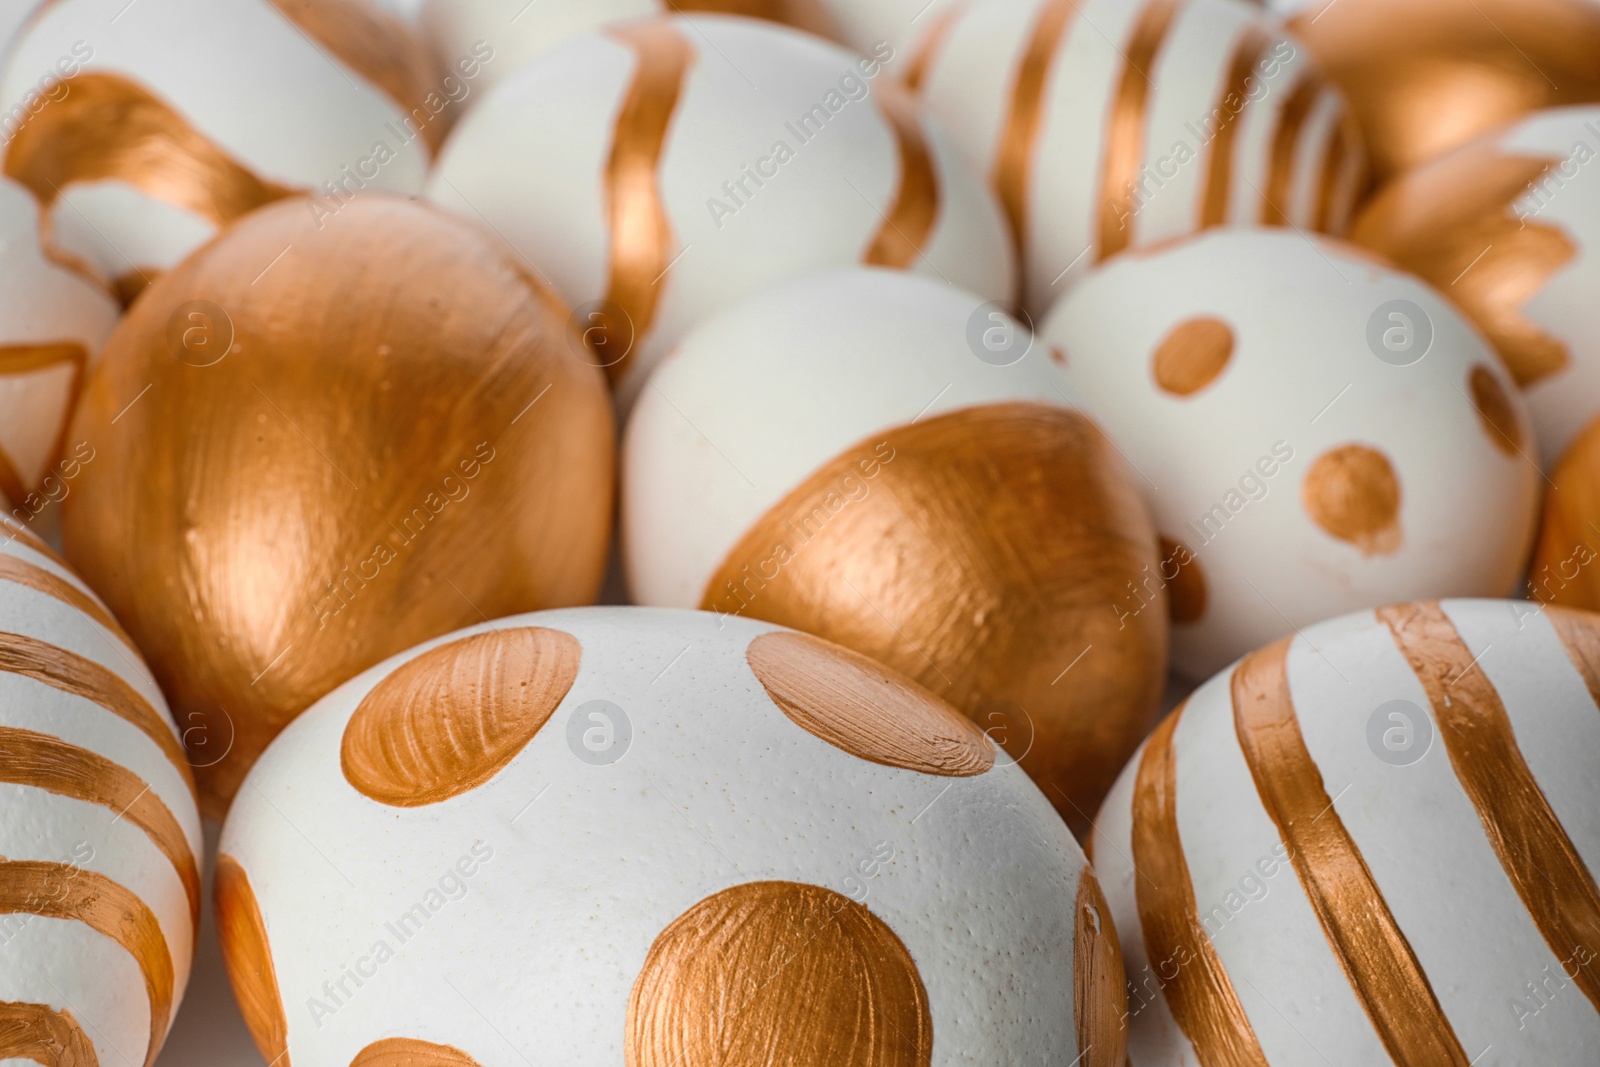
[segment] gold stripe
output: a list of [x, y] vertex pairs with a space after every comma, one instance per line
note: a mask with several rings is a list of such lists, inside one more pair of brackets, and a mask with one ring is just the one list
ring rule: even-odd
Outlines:
[[61, 578], [16, 556], [0, 552], [0, 580], [23, 586], [52, 597], [79, 611], [113, 634], [137, 654], [137, 647], [115, 619], [91, 596], [66, 579]]
[[1131, 225], [1125, 224], [1117, 206], [1127, 203], [1124, 190], [1137, 182], [1144, 151], [1145, 122], [1149, 96], [1153, 85], [1148, 72], [1154, 63], [1183, 0], [1149, 0], [1141, 11], [1130, 42], [1109, 117], [1100, 194], [1100, 229], [1096, 259], [1102, 261], [1125, 249], [1131, 242]]
[[482, 1067], [478, 1062], [460, 1049], [409, 1038], [388, 1038], [366, 1046], [351, 1060], [350, 1067]]
[[[1164, 983], [1160, 990], [1175, 1021], [1191, 1044], [1202, 1067], [1267, 1067], [1267, 1061], [1231, 981], [1201, 923], [1177, 821], [1176, 764], [1171, 740], [1187, 704], [1174, 711], [1151, 736], [1139, 763], [1134, 786], [1131, 843], [1134, 863], [1136, 902], [1147, 954]], [[1169, 981], [1164, 974], [1169, 967], [1176, 971]]]
[[32, 1061], [45, 1067], [98, 1067], [98, 1060], [93, 1044], [68, 1010], [57, 1011], [48, 1005], [6, 1002], [0, 1002], [0, 1060], [18, 1058]]
[[932, 232], [940, 210], [940, 192], [934, 160], [914, 101], [895, 85], [887, 83], [880, 87], [878, 103], [895, 136], [900, 164], [900, 183], [895, 200], [864, 256], [865, 264], [903, 269], [910, 267], [921, 255]]
[[1349, 115], [1344, 115], [1336, 125], [1325, 150], [1317, 202], [1315, 229], [1319, 232], [1331, 232], [1338, 188], [1344, 168], [1346, 154], [1349, 149]]
[[292, 1067], [287, 1046], [287, 1023], [263, 916], [248, 877], [241, 864], [229, 854], [217, 854], [213, 892], [219, 945], [228, 978], [241, 1014], [262, 1057], [270, 1067]]
[[[656, 174], [670, 125], [690, 67], [695, 60], [694, 50], [669, 21], [655, 20], [609, 28], [606, 34], [636, 53], [638, 65], [619, 112], [606, 173], [610, 228], [610, 271], [606, 300], [627, 315], [632, 339], [643, 338], [653, 322], [661, 292], [658, 282], [670, 263], [675, 238]], [[606, 368], [615, 384], [631, 365], [636, 342], [626, 355]]]
[[940, 14], [933, 25], [919, 43], [904, 75], [904, 85], [912, 94], [920, 94], [934, 63], [949, 37], [951, 31], [964, 13], [964, 5], [958, 4]]
[[1546, 609], [1547, 616], [1559, 639], [1567, 656], [1582, 677], [1593, 701], [1600, 709], [1600, 617], [1588, 611], [1577, 611], [1553, 606]]
[[1291, 637], [1249, 655], [1233, 672], [1231, 687], [1237, 737], [1263, 805], [1276, 826], [1329, 943], [1382, 1042], [1396, 1063], [1467, 1066], [1469, 1061], [1420, 964], [1390, 910], [1368, 866], [1333, 805], [1299, 727], [1287, 678], [1286, 660]]
[[1028, 194], [1036, 143], [1042, 122], [1044, 89], [1060, 44], [1078, 8], [1074, 0], [1046, 0], [1040, 10], [1013, 83], [1008, 113], [1004, 122], [991, 180], [1004, 208], [1018, 256], [1025, 256], [1028, 215]]
[[1271, 149], [1269, 172], [1261, 209], [1261, 224], [1269, 226], [1289, 226], [1296, 156], [1302, 127], [1323, 88], [1320, 78], [1312, 73], [1299, 82], [1280, 111]]
[[1126, 1006], [1126, 977], [1119, 938], [1109, 908], [1091, 866], [1081, 872], [1075, 905], [1074, 958], [1074, 1026], [1081, 1067], [1124, 1067], [1127, 1055]]
[[0, 632], [0, 671], [29, 677], [61, 691], [90, 701], [138, 728], [160, 747], [192, 792], [194, 788], [192, 775], [182, 747], [165, 717], [120, 677], [102, 666], [68, 651], [24, 635]]
[[1213, 114], [1228, 115], [1227, 98], [1236, 94], [1240, 101], [1238, 112], [1220, 122], [1211, 142], [1206, 185], [1202, 201], [1200, 229], [1221, 226], [1227, 219], [1231, 196], [1234, 149], [1240, 127], [1244, 122], [1250, 101], [1247, 95], [1247, 81], [1255, 75], [1257, 62], [1275, 39], [1263, 30], [1253, 25], [1248, 25], [1238, 42], [1232, 58], [1228, 77]]
[[1516, 744], [1512, 724], [1500, 697], [1438, 602], [1384, 607], [1377, 612], [1426, 691], [1457, 780], [1475, 807], [1502, 866], [1550, 949], [1560, 960], [1578, 962], [1580, 948], [1588, 949], [1588, 959], [1569, 977], [1600, 1010], [1600, 963], [1595, 960], [1593, 946], [1600, 945], [1600, 889], [1550, 806]]
[[197, 865], [185, 834], [166, 804], [134, 773], [97, 754], [54, 737], [22, 729], [0, 726], [0, 781], [36, 788], [107, 808], [141, 830], [173, 865], [187, 893], [193, 926], [198, 931], [200, 907], [200, 880]]
[[27, 548], [44, 556], [71, 573], [77, 573], [70, 564], [35, 533], [8, 515], [0, 514], [0, 531], [11, 535], [4, 538], [7, 543], [19, 542]]
[[145, 1066], [152, 1064], [165, 1036], [170, 1020], [175, 978], [170, 952], [156, 918], [139, 898], [126, 888], [100, 874], [70, 865], [33, 861], [0, 861], [0, 914], [21, 914], [79, 922], [116, 942], [134, 958], [144, 978], [150, 1017], [150, 1031]]

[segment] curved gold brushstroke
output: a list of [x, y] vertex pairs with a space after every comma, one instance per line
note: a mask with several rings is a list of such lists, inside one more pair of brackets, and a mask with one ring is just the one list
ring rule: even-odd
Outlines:
[[1354, 139], [1349, 116], [1345, 115], [1337, 125], [1326, 143], [1316, 199], [1315, 231], [1329, 233], [1334, 232], [1335, 213], [1340, 207], [1340, 188], [1343, 178], [1348, 154]]
[[606, 171], [606, 188], [610, 234], [610, 270], [605, 300], [625, 313], [634, 343], [625, 356], [606, 368], [613, 383], [620, 381], [633, 362], [633, 352], [652, 325], [662, 291], [660, 283], [671, 262], [674, 233], [656, 176], [669, 130], [689, 70], [696, 58], [695, 49], [669, 20], [654, 20], [608, 28], [604, 33], [636, 53], [637, 68], [620, 106]]
[[[80, 342], [55, 342], [0, 345], [0, 377], [32, 373], [52, 367], [66, 365], [72, 368], [66, 401], [63, 406], [59, 430], [49, 452], [45, 466], [46, 474], [64, 452], [71, 415], [81, 392], [89, 358], [87, 350]], [[22, 504], [29, 492], [39, 486], [24, 481], [10, 457], [0, 447], [0, 490], [14, 506]]]
[[1566, 344], [1527, 317], [1523, 309], [1557, 271], [1573, 259], [1577, 250], [1572, 237], [1557, 225], [1515, 214], [1514, 205], [1557, 159], [1503, 154], [1495, 143], [1479, 143], [1401, 176], [1381, 191], [1362, 212], [1351, 232], [1351, 239], [1384, 255], [1402, 268], [1424, 278], [1455, 303], [1490, 337], [1520, 388], [1565, 369], [1571, 359]]
[[1144, 153], [1145, 128], [1150, 95], [1154, 87], [1151, 71], [1170, 28], [1184, 0], [1147, 0], [1135, 23], [1108, 116], [1099, 199], [1100, 225], [1095, 259], [1100, 262], [1126, 249], [1132, 241], [1131, 219], [1125, 219], [1121, 209], [1129, 203], [1126, 191], [1137, 182]]
[[52, 597], [82, 613], [117, 637], [131, 650], [137, 654], [138, 650], [131, 638], [95, 598], [82, 590], [74, 583], [13, 555], [0, 552], [0, 580], [23, 586]]
[[214, 890], [218, 938], [225, 966], [239, 1009], [263, 1058], [273, 1067], [290, 1067], [287, 1045], [287, 1023], [262, 913], [245, 871], [237, 860], [226, 854], [217, 855]]
[[388, 1038], [366, 1046], [351, 1060], [350, 1067], [482, 1067], [477, 1061], [457, 1048], [408, 1038]]
[[156, 917], [134, 893], [103, 875], [66, 864], [30, 861], [0, 861], [0, 914], [19, 914], [79, 922], [112, 940], [132, 956], [142, 973], [149, 1007], [150, 1030], [145, 1067], [154, 1063], [170, 1023], [175, 977], [169, 949]]
[[1293, 184], [1301, 132], [1313, 106], [1323, 90], [1323, 83], [1317, 75], [1309, 73], [1299, 81], [1279, 112], [1270, 150], [1269, 170], [1261, 206], [1261, 224], [1269, 226], [1289, 226], [1292, 208]]
[[900, 173], [899, 185], [894, 201], [868, 248], [863, 260], [864, 264], [903, 269], [911, 267], [921, 255], [932, 234], [940, 209], [940, 189], [935, 161], [915, 102], [894, 84], [887, 83], [879, 87], [877, 95], [878, 105], [893, 133], [897, 144]]
[[1158, 388], [1172, 396], [1187, 398], [1211, 385], [1226, 369], [1235, 348], [1235, 335], [1227, 321], [1211, 316], [1199, 316], [1182, 321], [1170, 331], [1157, 347], [1152, 358], [1151, 373]]
[[1126, 979], [1120, 943], [1109, 907], [1091, 867], [1086, 867], [1081, 874], [1075, 903], [1074, 960], [1074, 1026], [1081, 1067], [1125, 1067], [1127, 1036], [1125, 1020], [1127, 1003]]
[[934, 23], [919, 41], [904, 74], [903, 83], [912, 94], [920, 94], [936, 60], [948, 39], [953, 28], [965, 12], [965, 4], [955, 4], [937, 16]]
[[1260, 77], [1255, 67], [1276, 38], [1254, 24], [1248, 24], [1239, 39], [1229, 65], [1229, 71], [1213, 113], [1227, 115], [1232, 110], [1227, 105], [1228, 97], [1236, 95], [1240, 101], [1238, 111], [1225, 121], [1220, 121], [1210, 143], [1206, 178], [1201, 202], [1200, 229], [1214, 228], [1227, 222], [1232, 193], [1232, 182], [1235, 144], [1251, 103], [1247, 93], [1247, 81]]
[[1232, 982], [1200, 920], [1191, 877], [1179, 831], [1173, 734], [1187, 704], [1170, 713], [1148, 740], [1137, 769], [1133, 792], [1131, 842], [1136, 902], [1146, 955], [1163, 984], [1160, 991], [1175, 1022], [1193, 1047], [1202, 1067], [1267, 1067], [1267, 1061]]
[[1549, 607], [1546, 614], [1569, 659], [1582, 678], [1596, 707], [1600, 709], [1600, 618], [1591, 612], [1583, 612], [1557, 607]]
[[1441, 1007], [1429, 980], [1384, 899], [1381, 890], [1326, 791], [1319, 768], [1308, 751], [1298, 723], [1286, 673], [1290, 637], [1247, 656], [1232, 674], [1231, 687], [1236, 735], [1265, 810], [1277, 828], [1308, 899], [1336, 957], [1383, 1044], [1396, 1063], [1468, 1067], [1469, 1060]]
[[156, 743], [192, 791], [193, 779], [184, 751], [167, 719], [118, 675], [92, 661], [29, 636], [0, 631], [0, 671], [28, 677], [63, 692], [92, 702], [134, 726]]
[[1402, 536], [1400, 520], [1402, 492], [1392, 465], [1384, 453], [1365, 445], [1348, 444], [1326, 451], [1313, 462], [1302, 483], [1302, 502], [1310, 518], [1329, 535], [1353, 545], [1367, 556], [1393, 554], [1401, 546]]
[[715, 1067], [778, 1063], [862, 1067], [929, 1067], [935, 1037], [927, 994], [912, 956], [892, 929], [864, 906], [824, 887], [781, 881], [740, 884], [707, 897], [675, 919], [654, 941], [630, 995], [626, 1021], [625, 1060], [627, 1067]]
[[134, 773], [97, 754], [51, 736], [17, 728], [0, 726], [0, 782], [29, 786], [106, 808], [142, 831], [173, 866], [188, 896], [192, 923], [198, 931], [200, 908], [200, 878], [197, 863], [183, 830], [165, 803]]
[[1600, 566], [1574, 566], [1579, 547], [1594, 552], [1594, 525], [1600, 525], [1600, 418], [1590, 423], [1569, 445], [1566, 452], [1547, 474], [1553, 487], [1546, 493], [1535, 548], [1529, 570], [1533, 597], [1544, 602], [1589, 611], [1600, 611]]
[[1187, 624], [1197, 622], [1204, 616], [1208, 600], [1208, 585], [1197, 555], [1182, 542], [1162, 536], [1159, 540], [1161, 563], [1160, 576], [1166, 583], [1171, 621], [1176, 624]]
[[1473, 366], [1469, 374], [1469, 394], [1484, 431], [1496, 449], [1509, 457], [1518, 457], [1525, 442], [1523, 423], [1510, 398], [1498, 379], [1488, 367], [1479, 364]]
[[703, 609], [763, 619], [837, 643], [895, 670], [989, 727], [996, 702], [1022, 708], [1015, 728], [997, 736], [1074, 827], [1081, 831], [1158, 711], [1169, 629], [1164, 606], [1121, 620], [1109, 609], [1158, 566], [1155, 531], [1123, 462], [1099, 428], [1081, 413], [1053, 405], [1015, 402], [962, 409], [886, 430], [825, 462], [752, 524], [715, 570], [700, 598]]
[[581, 654], [579, 642], [569, 633], [540, 627], [521, 627], [476, 635], [434, 648], [400, 666], [365, 696], [343, 730], [340, 753], [341, 770], [351, 786], [368, 798], [397, 808], [435, 804], [471, 791], [497, 775], [538, 733], [568, 693], [577, 676]]
[[994, 759], [993, 744], [973, 723], [943, 701], [863, 656], [799, 632], [773, 632], [757, 637], [746, 650], [747, 663], [776, 705], [797, 725], [819, 739], [858, 758], [882, 765], [951, 777], [977, 776], [991, 769]]
[[1037, 140], [1043, 123], [1044, 91], [1053, 65], [1069, 25], [1077, 11], [1076, 0], [1047, 0], [1040, 7], [1012, 84], [1007, 115], [1001, 127], [1001, 137], [991, 175], [991, 181], [1004, 209], [1020, 262], [1025, 262], [1029, 213], [1029, 189]]
[[77, 573], [66, 560], [35, 533], [8, 515], [0, 513], [0, 541], [20, 543], [29, 549], [49, 559], [71, 573]]
[[1573, 954], [1578, 947], [1600, 944], [1600, 887], [1573, 845], [1517, 746], [1512, 724], [1500, 696], [1437, 601], [1380, 608], [1376, 612], [1425, 689], [1456, 779], [1477, 810], [1489, 841], [1533, 921], [1558, 959], [1576, 962], [1578, 972], [1567, 976], [1600, 1011], [1600, 962], [1591, 950], [1586, 960]]
[[58, 1011], [48, 1005], [8, 1002], [0, 1002], [0, 1060], [11, 1059], [30, 1060], [44, 1067], [98, 1067], [99, 1062], [92, 1042], [83, 1031], [69, 1010]]

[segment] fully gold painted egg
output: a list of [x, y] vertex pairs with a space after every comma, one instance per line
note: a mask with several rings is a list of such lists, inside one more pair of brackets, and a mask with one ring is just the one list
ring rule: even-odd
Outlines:
[[62, 516], [68, 553], [146, 652], [188, 740], [207, 811], [220, 814], [258, 752], [299, 712], [342, 681], [404, 647], [461, 625], [532, 608], [584, 603], [595, 595], [603, 573], [612, 508], [613, 422], [602, 373], [573, 354], [583, 350], [563, 307], [495, 237], [430, 208], [379, 194], [351, 201], [336, 218], [318, 220], [306, 200], [287, 200], [251, 216], [164, 277], [140, 299], [114, 335], [86, 391], [72, 431], [98, 450]]

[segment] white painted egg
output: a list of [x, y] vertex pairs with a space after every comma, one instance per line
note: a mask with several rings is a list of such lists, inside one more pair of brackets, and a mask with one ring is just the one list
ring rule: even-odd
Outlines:
[[1432, 283], [1462, 309], [1494, 344], [1523, 391], [1545, 460], [1554, 464], [1588, 422], [1600, 413], [1600, 312], [1593, 297], [1600, 284], [1600, 106], [1542, 110], [1455, 151], [1407, 171], [1384, 187], [1360, 214], [1350, 236]]
[[520, 1062], [677, 1067], [789, 1062], [883, 1067], [1041, 1062], [1121, 1065], [1121, 971], [1115, 938], [1085, 859], [1045, 799], [990, 739], [941, 700], [875, 663], [807, 635], [711, 613], [602, 608], [515, 615], [433, 640], [356, 677], [298, 718], [254, 767], [224, 826], [217, 871], [219, 926], [233, 984], [265, 1058], [277, 1064], [500, 1064]]
[[1124, 251], [1225, 224], [1258, 224], [1341, 232], [1360, 187], [1364, 153], [1342, 97], [1319, 78], [1304, 47], [1256, 5], [1235, 0], [993, 0], [961, 8], [914, 73], [927, 107], [1000, 197], [1021, 253], [1025, 306], [1038, 318], [1094, 264]]
[[1154, 722], [1166, 667], [1167, 620], [1160, 610], [1120, 619], [1111, 606], [1157, 559], [1155, 538], [1131, 471], [1096, 425], [1072, 406], [1047, 351], [994, 303], [906, 273], [854, 268], [818, 275], [747, 299], [693, 330], [651, 378], [625, 431], [622, 479], [622, 553], [633, 596], [638, 603], [756, 617], [816, 634], [884, 662], [947, 700], [986, 727], [1005, 728], [1004, 742], [1072, 825], [1083, 829], [1124, 761]]
[[1121, 592], [1115, 611], [1137, 615], [1160, 608], [1151, 594], [1170, 585], [1174, 665], [1191, 678], [1203, 678], [1251, 648], [1319, 620], [1400, 598], [1508, 595], [1517, 583], [1531, 543], [1540, 478], [1526, 412], [1493, 351], [1452, 305], [1430, 288], [1346, 244], [1277, 229], [1238, 229], [1119, 259], [1088, 278], [1059, 303], [1041, 330], [1041, 339], [1064, 352], [1064, 378], [1137, 469], [1164, 545], [1161, 567]]
[[4, 173], [30, 190], [44, 210], [42, 242], [49, 255], [118, 291], [126, 301], [231, 221], [264, 204], [289, 195], [310, 194], [307, 209], [330, 225], [345, 201], [370, 189], [420, 193], [429, 161], [428, 144], [440, 141], [454, 115], [452, 101], [422, 43], [399, 17], [365, 0], [55, 0], [42, 6], [16, 39], [0, 83], [0, 115], [22, 105], [30, 113], [5, 146]]
[[1206, 683], [1160, 726], [1122, 776], [1097, 817], [1092, 854], [1121, 937], [1129, 984], [1127, 1032], [1131, 1067], [1213, 1064], [1290, 1067], [1332, 1064], [1586, 1065], [1600, 1041], [1600, 778], [1600, 616], [1512, 601], [1453, 600], [1389, 606], [1324, 622], [1255, 652]]
[[71, 491], [71, 481], [84, 460], [92, 461], [94, 443], [66, 440], [67, 422], [88, 369], [117, 322], [118, 308], [111, 298], [70, 271], [45, 258], [38, 245], [38, 207], [23, 188], [0, 177], [0, 494], [10, 515], [26, 524], [44, 515], [46, 527], [53, 527], [54, 505]]
[[131, 641], [96, 597], [41, 540], [7, 520], [0, 520], [0, 1062], [74, 1065], [123, 1064], [150, 1066], [177, 1011], [190, 970], [200, 906], [201, 833], [190, 768], [161, 694]]
[[566, 297], [627, 407], [651, 366], [694, 324], [739, 297], [814, 271], [861, 263], [908, 269], [1007, 302], [1014, 293], [1014, 268], [998, 206], [874, 58], [863, 58], [795, 30], [754, 20], [705, 16], [638, 21], [583, 36], [533, 62], [479, 104], [454, 133], [429, 184], [430, 198], [495, 228]]

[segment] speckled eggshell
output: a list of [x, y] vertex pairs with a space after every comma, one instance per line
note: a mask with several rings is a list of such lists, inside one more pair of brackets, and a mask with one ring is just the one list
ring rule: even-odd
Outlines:
[[0, 518], [0, 1063], [151, 1065], [177, 1010], [189, 975], [200, 908], [202, 839], [189, 764], [163, 697], [130, 640], [98, 599], [41, 540]]
[[1256, 5], [1234, 0], [993, 0], [961, 8], [915, 76], [929, 110], [948, 131], [969, 163], [994, 184], [1021, 250], [1025, 305], [1038, 318], [1095, 264], [1125, 249], [1142, 247], [1217, 225], [1254, 223], [1341, 232], [1360, 188], [1363, 161], [1360, 139], [1340, 94], [1324, 85], [1303, 46]]
[[36, 204], [22, 187], [0, 178], [0, 497], [17, 520], [29, 522], [49, 509], [49, 502], [61, 495], [62, 474], [95, 450], [91, 442], [67, 442], [64, 437], [68, 417], [85, 375], [118, 320], [117, 306], [108, 296], [73, 273], [47, 260], [39, 251]]
[[1026, 1062], [1120, 1064], [1121, 973], [1113, 935], [1083, 856], [1044, 798], [989, 739], [937, 698], [868, 661], [803, 634], [707, 613], [602, 607], [507, 617], [430, 641], [355, 678], [300, 717], [255, 766], [224, 828], [218, 864], [219, 925], [234, 987], [266, 1059], [287, 1065], [530, 1062], [643, 1067], [758, 1062], [773, 1054], [803, 1062], [876, 1065]]
[[27, 186], [45, 209], [44, 245], [58, 259], [130, 298], [230, 221], [273, 199], [309, 193], [326, 221], [335, 216], [342, 200], [372, 189], [420, 193], [429, 162], [428, 140], [441, 138], [453, 116], [425, 48], [399, 17], [365, 0], [166, 0], [129, 4], [124, 0], [53, 0], [25, 26], [11, 49], [0, 84], [0, 110], [36, 99], [42, 78], [51, 86], [42, 104], [5, 148], [4, 173]]
[[[1530, 545], [1540, 479], [1527, 414], [1493, 351], [1453, 306], [1426, 285], [1334, 240], [1269, 229], [1242, 229], [1208, 235], [1109, 264], [1060, 301], [1040, 331], [1042, 339], [1065, 353], [1064, 377], [1136, 468], [1163, 542], [1163, 563], [1107, 610], [1135, 613], [1156, 609], [1152, 592], [1167, 586], [1174, 607], [1174, 665], [1191, 678], [1203, 678], [1246, 650], [1318, 620], [1395, 599], [1450, 595], [1507, 595], [1516, 583]], [[1411, 350], [1390, 354], [1382, 337], [1412, 322]], [[1380, 359], [1411, 360], [1428, 322], [1432, 341], [1422, 358], [1403, 366]]]
[[1298, 1067], [1320, 1064], [1588, 1064], [1600, 1042], [1600, 896], [1594, 872], [1600, 869], [1600, 616], [1510, 601], [1454, 600], [1387, 606], [1322, 623], [1252, 654], [1206, 683], [1161, 725], [1122, 776], [1098, 816], [1091, 850], [1121, 937], [1129, 983], [1129, 1061], [1133, 1067], [1221, 1064]]
[[[481, 103], [454, 133], [429, 184], [429, 195], [441, 204], [493, 226], [548, 277], [579, 313], [579, 322], [618, 334], [603, 358], [625, 408], [636, 397], [648, 369], [695, 323], [738, 297], [812, 271], [861, 263], [909, 269], [1004, 301], [1014, 294], [1014, 269], [997, 204], [875, 59], [862, 58], [799, 31], [755, 20], [703, 16], [639, 21], [585, 35], [529, 64]], [[591, 319], [602, 300], [615, 310]]]

